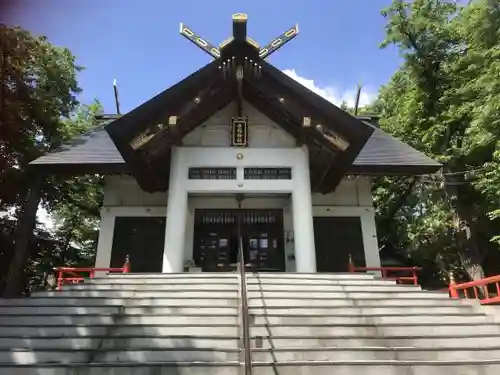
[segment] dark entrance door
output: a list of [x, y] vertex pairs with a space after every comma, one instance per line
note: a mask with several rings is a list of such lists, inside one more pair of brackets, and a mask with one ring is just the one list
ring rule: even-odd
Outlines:
[[111, 260], [111, 268], [119, 268], [123, 266], [126, 254], [130, 256], [131, 266], [131, 271], [136, 272], [153, 273], [162, 272], [162, 268], [165, 236], [165, 229], [166, 221], [165, 217], [116, 217], [115, 221]]
[[238, 259], [238, 220], [240, 220], [242, 241], [245, 261], [248, 270], [263, 271], [285, 271], [284, 252], [284, 239], [282, 210], [251, 210], [247, 209], [237, 210], [229, 210], [215, 209], [213, 210], [196, 210], [195, 215], [193, 259], [196, 265], [208, 272], [234, 270]]
[[348, 272], [349, 253], [351, 253], [355, 264], [361, 267], [365, 266], [364, 246], [363, 244], [361, 222], [359, 217], [314, 217], [314, 229], [316, 253], [317, 272]]

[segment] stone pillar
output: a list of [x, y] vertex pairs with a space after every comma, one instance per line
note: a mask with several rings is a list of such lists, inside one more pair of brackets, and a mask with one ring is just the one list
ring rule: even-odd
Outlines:
[[367, 267], [380, 267], [381, 265], [378, 242], [376, 229], [375, 212], [374, 208], [365, 208], [363, 213], [360, 216], [363, 240], [364, 245], [365, 261]]
[[188, 213], [188, 195], [185, 187], [187, 171], [184, 167], [182, 149], [172, 147], [169, 184], [165, 239], [165, 243], [163, 257], [163, 273], [174, 273], [183, 272], [184, 256], [184, 246]]
[[[110, 212], [110, 208], [103, 207], [101, 210], [101, 214], [99, 235], [97, 249], [95, 264], [95, 268], [110, 268], [113, 240], [114, 235], [115, 215]], [[105, 272], [98, 275], [101, 276], [106, 273]]]
[[303, 147], [299, 150], [299, 154], [296, 159], [293, 170], [293, 178], [294, 184], [292, 194], [293, 225], [294, 231], [294, 242], [296, 269], [297, 272], [308, 273], [316, 273], [316, 258], [314, 238], [313, 218], [309, 166], [309, 159], [307, 147]]

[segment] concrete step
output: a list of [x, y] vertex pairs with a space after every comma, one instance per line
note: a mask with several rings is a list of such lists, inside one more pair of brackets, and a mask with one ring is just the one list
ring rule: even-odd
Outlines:
[[[294, 375], [312, 374], [317, 375], [355, 375], [359, 374], [368, 375], [459, 375], [497, 375], [500, 371], [500, 360], [480, 361], [465, 360], [459, 361], [384, 361], [315, 361], [275, 363], [271, 362], [254, 362], [253, 375], [275, 375], [279, 374]], [[0, 367], [0, 373], [12, 375], [142, 375], [166, 375], [241, 375], [241, 369], [238, 363], [201, 363], [165, 362], [150, 364], [131, 363], [124, 362], [107, 365], [103, 364], [90, 364], [86, 363], [66, 365], [42, 365], [12, 366], [8, 365]]]
[[114, 338], [94, 336], [80, 337], [76, 336], [70, 337], [14, 337], [0, 338], [0, 349], [22, 348], [35, 350], [54, 349], [67, 350], [69, 347], [75, 350], [86, 349], [98, 349], [132, 350], [145, 349], [185, 347], [196, 348], [212, 348], [216, 349], [235, 348], [239, 348], [239, 338], [236, 334], [234, 337], [224, 337], [183, 336], [161, 337], [157, 336], [145, 337], [118, 337]]
[[364, 285], [343, 285], [335, 284], [329, 285], [317, 284], [307, 285], [285, 284], [248, 284], [247, 289], [252, 292], [262, 291], [267, 292], [279, 292], [302, 293], [321, 293], [325, 292], [329, 293], [334, 292], [365, 292], [363, 293], [372, 292], [408, 292], [433, 293], [424, 291], [419, 287], [407, 285], [370, 285], [372, 284]]
[[[36, 306], [32, 305], [24, 306], [13, 305], [15, 306], [0, 306], [0, 316], [5, 315], [78, 315], [107, 314], [138, 315], [144, 314], [157, 315], [205, 315], [212, 316], [237, 314], [238, 306], [228, 306], [216, 307], [206, 306], [202, 307], [196, 306], [143, 306], [133, 307], [117, 305], [113, 306]], [[426, 306], [418, 305], [394, 306], [364, 305], [363, 307], [353, 306], [335, 307], [334, 311], [331, 307], [261, 307], [253, 307], [249, 310], [252, 315], [281, 316], [321, 316], [336, 315], [365, 316], [422, 315], [447, 315], [451, 314], [465, 316], [477, 314], [470, 305], [457, 304], [452, 306], [442, 306], [436, 305]]]
[[308, 278], [304, 279], [294, 278], [268, 278], [260, 279], [249, 277], [247, 275], [247, 282], [250, 286], [251, 284], [260, 285], [272, 284], [275, 285], [343, 285], [348, 282], [355, 284], [359, 281], [363, 281], [368, 284], [372, 284], [374, 282], [373, 278], [366, 277], [358, 278], [354, 278], [350, 280], [348, 278], [340, 279], [330, 279]]
[[[89, 285], [112, 284], [154, 285], [170, 285], [183, 287], [190, 285], [221, 285], [234, 286], [238, 285], [239, 279], [238, 277], [218, 277], [220, 278], [203, 276], [203, 277], [197, 276], [203, 274], [196, 274], [185, 274], [176, 278], [174, 277], [161, 277], [163, 276], [141, 278], [129, 276], [119, 276], [98, 277], [91, 279], [86, 279], [84, 283], [76, 285]], [[198, 275], [193, 277], [185, 275]], [[68, 284], [65, 286], [70, 286], [73, 284]]]
[[199, 316], [193, 315], [189, 316], [181, 315], [137, 315], [133, 316], [127, 315], [102, 315], [52, 315], [44, 316], [22, 315], [0, 316], [0, 330], [5, 326], [11, 325], [15, 326], [19, 325], [32, 326], [46, 325], [47, 326], [87, 325], [111, 325], [117, 323], [124, 325], [128, 324], [135, 325], [139, 325], [143, 324], [148, 325], [160, 324], [201, 326], [208, 325], [215, 325], [219, 324], [224, 325], [239, 324], [239, 315]]
[[0, 363], [26, 364], [55, 363], [82, 363], [86, 362], [99, 363], [134, 362], [144, 363], [145, 362], [159, 362], [166, 361], [197, 362], [201, 363], [210, 362], [215, 362], [238, 361], [240, 350], [236, 348], [234, 349], [225, 349], [205, 348], [178, 347], [174, 348], [165, 348], [134, 350], [113, 350], [109, 349], [81, 350], [76, 351], [71, 349], [43, 350], [19, 349], [14, 348], [9, 350], [0, 350]]
[[317, 337], [286, 336], [253, 336], [252, 341], [252, 347], [271, 348], [316, 348], [320, 349], [324, 347], [372, 347], [376, 346], [387, 347], [444, 348], [472, 348], [495, 347], [499, 345], [499, 338], [498, 334], [468, 334], [464, 335], [457, 331], [454, 335], [412, 336], [403, 335], [367, 336], [362, 337], [357, 335], [329, 336], [323, 334]]
[[[225, 285], [229, 287], [238, 286], [238, 279], [231, 279], [225, 278], [219, 279], [205, 278], [207, 279], [195, 278], [185, 278], [176, 280], [172, 278], [148, 278], [144, 279], [120, 277], [119, 278], [104, 277], [100, 278], [88, 279], [84, 282], [76, 285], [148, 285], [169, 285], [176, 287], [188, 288], [192, 285], [208, 285], [216, 287]], [[394, 281], [384, 280], [374, 280], [373, 278], [337, 279], [306, 279], [300, 283], [295, 279], [286, 278], [284, 279], [257, 279], [253, 277], [247, 276], [247, 282], [249, 286], [258, 285], [268, 286], [281, 285], [287, 285], [299, 287], [303, 285], [312, 286], [387, 286], [410, 287], [419, 288], [418, 286], [401, 284], [397, 285]], [[73, 287], [73, 284], [66, 284], [63, 288]]]
[[466, 359], [473, 360], [486, 360], [495, 358], [500, 359], [500, 347], [480, 348], [436, 348], [374, 347], [324, 347], [322, 348], [290, 348], [268, 349], [253, 349], [252, 360], [260, 362], [316, 361], [359, 361], [382, 360], [417, 361], [453, 361]]
[[465, 325], [455, 324], [440, 323], [436, 324], [404, 324], [398, 325], [394, 324], [362, 325], [333, 324], [316, 326], [296, 325], [281, 326], [255, 325], [249, 328], [252, 336], [286, 336], [288, 335], [308, 337], [335, 336], [339, 337], [346, 336], [374, 337], [378, 335], [387, 336], [396, 336], [405, 335], [409, 337], [414, 336], [424, 336], [429, 337], [437, 335], [452, 335], [457, 334], [464, 335], [499, 334], [500, 340], [500, 325], [492, 324], [473, 324]]
[[238, 362], [215, 362], [211, 363], [195, 362], [183, 362], [177, 361], [167, 362], [163, 361], [154, 363], [125, 362], [108, 364], [80, 363], [68, 364], [43, 364], [19, 365], [0, 364], [0, 374], [11, 375], [241, 375], [241, 368]]
[[[368, 297], [363, 299], [345, 298], [332, 299], [294, 298], [249, 298], [248, 301], [250, 307], [307, 307], [314, 308], [321, 307], [325, 308], [330, 307], [344, 307], [353, 306], [357, 307], [372, 306], [376, 306], [380, 307], [387, 306], [397, 306], [401, 307], [406, 306], [428, 306], [437, 305], [442, 307], [453, 306], [459, 306], [465, 302], [441, 298], [427, 298], [380, 298]], [[474, 301], [469, 301], [470, 305], [473, 305]]]
[[387, 291], [385, 292], [381, 291], [335, 292], [318, 292], [296, 291], [249, 291], [247, 294], [249, 298], [258, 299], [256, 298], [271, 299], [276, 299], [299, 298], [306, 300], [315, 299], [313, 300], [346, 299], [358, 300], [363, 299], [418, 299], [445, 300], [449, 300], [449, 296], [445, 294], [429, 292], [408, 290], [409, 291]]
[[[191, 362], [213, 362], [238, 361], [240, 349], [188, 348], [176, 347], [178, 348], [164, 348], [122, 351], [122, 350], [99, 349], [93, 350], [38, 350], [22, 349], [0, 350], [0, 363], [30, 364], [39, 363], [70, 363], [87, 362], [98, 363], [137, 362], [141, 363], [148, 362], [174, 361]], [[472, 360], [488, 360], [494, 358], [500, 358], [500, 351], [498, 347], [476, 349], [464, 348], [451, 349], [447, 348], [391, 348], [381, 347], [347, 348], [332, 347], [314, 349], [306, 348], [253, 349], [252, 361], [263, 362], [317, 361], [375, 361], [379, 360], [418, 361], [459, 361], [465, 358]]]
[[287, 285], [299, 287], [304, 286], [335, 286], [389, 286], [412, 287], [421, 288], [418, 286], [407, 284], [398, 284], [394, 281], [390, 280], [368, 278], [340, 279], [320, 279], [318, 283], [316, 279], [305, 279], [303, 283], [298, 281], [297, 279], [274, 279], [270, 278], [264, 279], [258, 279], [247, 275], [247, 284], [249, 285], [276, 286]]
[[187, 273], [183, 273], [128, 273], [122, 274], [118, 273], [108, 274], [101, 277], [97, 277], [93, 280], [104, 279], [154, 279], [177, 280], [185, 280], [204, 279], [211, 280], [230, 279], [237, 280], [240, 273], [234, 272], [219, 272]]
[[[438, 315], [455, 314], [463, 316], [472, 314], [476, 314], [471, 305], [456, 304], [451, 306], [429, 305], [431, 306], [413, 305], [407, 305], [402, 306], [386, 306], [374, 305], [352, 306], [336, 306], [333, 310], [331, 306], [327, 307], [312, 307], [308, 306], [298, 307], [251, 307], [249, 310], [250, 314], [255, 315], [280, 316], [326, 316], [334, 314], [340, 314], [354, 316], [381, 316], [406, 315], [420, 315], [424, 314]], [[127, 308], [127, 313], [131, 310]]]
[[497, 375], [500, 371], [500, 360], [480, 361], [469, 360], [453, 361], [418, 361], [363, 360], [359, 361], [303, 361], [275, 363], [273, 362], [254, 362], [253, 375], [274, 375], [278, 374], [295, 375], [309, 374], [320, 375], [356, 375], [360, 374], [367, 375], [453, 375]]
[[476, 314], [474, 315], [421, 315], [365, 316], [334, 315], [313, 317], [309, 316], [272, 316], [260, 315], [258, 316], [252, 315], [252, 323], [256, 325], [298, 325], [302, 324], [307, 325], [317, 325], [340, 324], [373, 324], [377, 325], [390, 324], [438, 324], [444, 322], [456, 324], [472, 324], [492, 322], [487, 315]]
[[154, 298], [150, 297], [134, 298], [87, 297], [62, 297], [55, 295], [56, 296], [20, 298], [0, 299], [0, 306], [76, 306], [83, 308], [90, 306], [125, 306], [129, 307], [138, 306], [146, 306], [150, 307], [154, 306], [171, 307], [175, 306], [180, 307], [215, 307], [238, 306], [238, 298], [169, 298]]
[[122, 337], [135, 336], [144, 337], [179, 336], [191, 336], [216, 337], [227, 336], [234, 337], [238, 335], [238, 325], [229, 325], [225, 326], [221, 325], [190, 326], [174, 325], [128, 325], [116, 324], [114, 325], [105, 325], [91, 326], [87, 325], [57, 326], [0, 326], [0, 337], [50, 337], [99, 336]]
[[202, 290], [227, 291], [238, 292], [238, 284], [234, 282], [230, 283], [222, 283], [218, 284], [206, 283], [187, 283], [183, 284], [171, 283], [157, 283], [153, 284], [147, 283], [129, 283], [127, 279], [120, 283], [106, 283], [102, 282], [98, 283], [93, 283], [89, 282], [78, 284], [72, 284], [64, 285], [62, 289], [63, 291], [84, 290], [100, 291], [101, 290], [139, 290], [162, 291], [169, 291], [173, 292], [184, 291], [197, 291]]
[[[281, 292], [295, 292], [299, 293], [322, 292], [422, 292], [420, 287], [409, 285], [374, 284], [360, 285], [348, 284], [344, 285], [336, 284], [315, 284], [307, 285], [285, 284], [258, 284], [254, 283], [247, 286], [249, 291]], [[175, 284], [121, 283], [82, 283], [84, 284], [64, 285], [61, 291], [72, 291], [76, 290], [95, 291], [122, 290], [145, 291], [169, 291], [173, 292], [186, 291], [202, 291], [206, 290], [221, 291], [238, 291], [238, 285], [226, 284], [187, 284], [181, 285]], [[435, 292], [423, 292], [425, 293], [437, 293]]]
[[49, 297], [54, 296], [62, 298], [63, 297], [99, 297], [122, 298], [128, 298], [132, 297], [141, 298], [154, 298], [175, 299], [173, 298], [206, 299], [237, 298], [239, 293], [235, 290], [230, 290], [226, 291], [222, 290], [207, 290], [193, 291], [178, 290], [174, 291], [158, 290], [128, 290], [121, 289], [117, 290], [71, 290], [49, 291], [33, 293], [31, 297]]
[[293, 273], [272, 273], [268, 272], [256, 273], [252, 273], [248, 272], [246, 275], [248, 280], [267, 280], [271, 279], [274, 280], [278, 279], [285, 280], [298, 280], [302, 281], [309, 280], [364, 280], [369, 279], [374, 280], [374, 276], [372, 275], [361, 273]]
[[[163, 298], [167, 299], [182, 298], [208, 299], [233, 298], [238, 298], [238, 291], [210, 290], [189, 291], [181, 290], [174, 291], [160, 290], [127, 290], [123, 289], [109, 290], [72, 290], [48, 291], [33, 293], [31, 297], [49, 297], [53, 296], [60, 297], [85, 297], [134, 298]], [[411, 299], [416, 298], [421, 299], [444, 300], [449, 300], [449, 296], [445, 294], [440, 293], [406, 290], [408, 291], [375, 291], [371, 292], [361, 291], [338, 291], [318, 292], [296, 291], [254, 291], [250, 290], [248, 293], [248, 298], [260, 298], [269, 299], [290, 298], [313, 299], [317, 300], [322, 299], [387, 299]]]
[[208, 306], [200, 307], [194, 306], [188, 307], [176, 306], [150, 307], [152, 306], [129, 307], [117, 305], [115, 306], [59, 306], [0, 306], [0, 318], [4, 315], [54, 315], [82, 315], [105, 314], [140, 315], [144, 314], [157, 315], [180, 315], [213, 316], [238, 315], [238, 306], [230, 307], [214, 307]]

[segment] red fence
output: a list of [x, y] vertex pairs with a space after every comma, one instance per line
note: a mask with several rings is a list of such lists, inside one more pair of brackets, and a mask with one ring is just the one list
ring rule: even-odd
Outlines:
[[83, 281], [87, 278], [94, 278], [96, 273], [96, 272], [119, 273], [129, 273], [131, 269], [131, 266], [128, 254], [123, 267], [119, 268], [89, 268], [67, 267], [55, 267], [54, 270], [56, 272], [57, 282], [57, 290], [61, 290], [63, 284], [77, 284]]
[[422, 269], [419, 267], [356, 267], [353, 261], [351, 256], [349, 256], [349, 260], [348, 269], [350, 273], [373, 271], [380, 272], [383, 279], [392, 280], [396, 281], [398, 284], [402, 284], [409, 283], [414, 285], [418, 285], [418, 274]]
[[479, 280], [457, 284], [452, 273], [450, 273], [449, 294], [452, 299], [477, 299], [482, 304], [493, 304], [500, 303], [500, 275], [489, 277]]

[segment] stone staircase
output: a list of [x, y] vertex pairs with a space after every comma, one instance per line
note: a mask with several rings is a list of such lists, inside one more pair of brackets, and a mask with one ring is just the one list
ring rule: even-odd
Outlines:
[[[500, 375], [500, 325], [495, 314], [487, 314], [474, 301], [452, 301], [443, 293], [425, 292], [414, 286], [403, 286], [361, 274], [247, 274], [253, 375], [305, 374], [368, 375]], [[118, 275], [99, 278], [80, 285], [66, 285], [60, 292], [39, 292], [28, 299], [0, 299], [0, 375], [191, 375], [212, 374], [225, 375], [242, 374], [238, 282], [237, 273], [198, 274]]]

